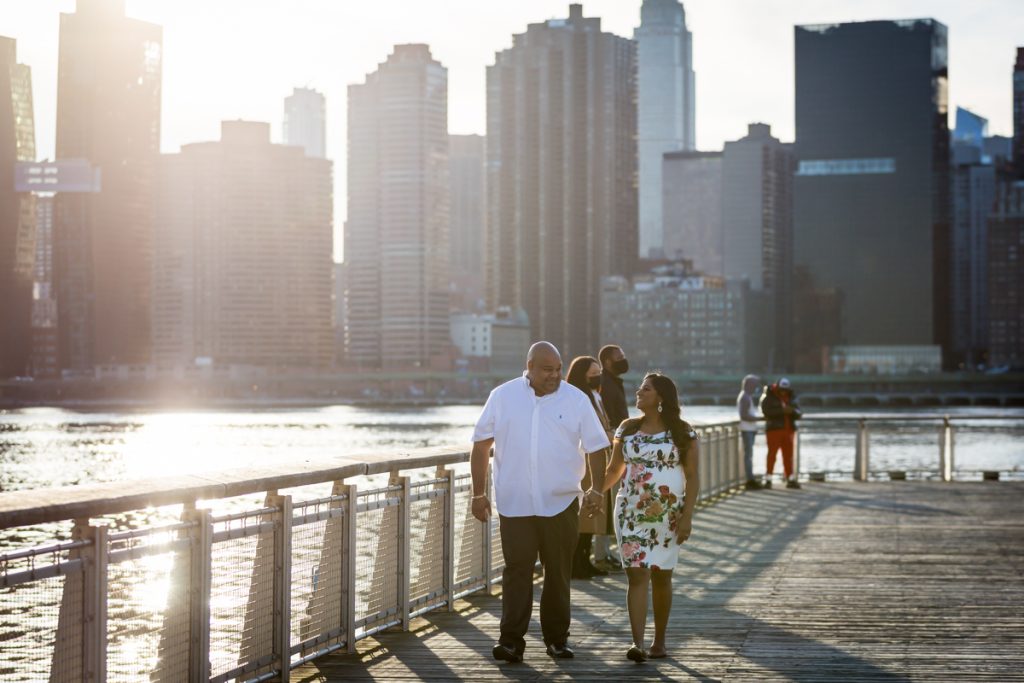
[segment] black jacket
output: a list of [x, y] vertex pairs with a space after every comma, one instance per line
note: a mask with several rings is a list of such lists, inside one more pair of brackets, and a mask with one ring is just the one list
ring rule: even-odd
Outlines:
[[[802, 415], [800, 411], [796, 396], [791, 390], [781, 389], [774, 383], [766, 389], [761, 401], [761, 410], [766, 419], [766, 431], [781, 430], [790, 427], [794, 431], [798, 431], [796, 422]], [[782, 392], [787, 392], [789, 396], [789, 403], [796, 411], [789, 416], [785, 416], [782, 397]]]
[[602, 373], [601, 396], [611, 430], [615, 431], [623, 421], [629, 417], [625, 396], [624, 385], [621, 379], [606, 371]]

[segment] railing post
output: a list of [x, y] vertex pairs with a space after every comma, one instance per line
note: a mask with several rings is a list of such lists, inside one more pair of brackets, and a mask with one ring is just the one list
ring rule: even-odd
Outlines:
[[91, 541], [91, 545], [84, 550], [83, 631], [83, 660], [85, 681], [99, 683], [106, 682], [107, 627], [108, 567], [108, 531], [106, 527], [88, 525], [88, 520], [80, 520], [75, 523], [81, 526], [81, 537]]
[[[455, 516], [456, 474], [454, 469], [438, 466], [438, 477], [446, 477], [444, 505], [443, 512], [443, 572], [442, 585], [448, 612], [454, 611], [455, 579], [455, 533], [456, 529]], [[489, 537], [484, 541], [489, 542]]]
[[195, 525], [189, 531], [191, 538], [190, 551], [189, 596], [189, 631], [190, 637], [188, 674], [190, 682], [208, 681], [210, 677], [210, 596], [212, 577], [212, 535], [211, 514], [209, 510], [192, 508], [184, 510], [183, 519]]
[[346, 496], [346, 509], [343, 517], [342, 566], [343, 577], [342, 590], [342, 624], [345, 630], [345, 636], [346, 652], [351, 654], [356, 652], [355, 626], [356, 620], [356, 598], [357, 594], [356, 577], [357, 537], [358, 524], [357, 515], [358, 494], [356, 484], [346, 484], [337, 488]]
[[711, 466], [711, 430], [707, 428], [702, 428], [700, 433], [701, 439], [699, 467], [700, 493], [698, 497], [698, 502], [710, 498], [712, 494], [710, 464]]
[[943, 418], [943, 423], [940, 428], [939, 443], [939, 473], [942, 481], [949, 482], [953, 480], [954, 455], [954, 431], [948, 415]]
[[410, 476], [399, 476], [393, 472], [391, 478], [393, 483], [402, 487], [400, 495], [400, 504], [397, 517], [398, 536], [397, 559], [397, 586], [399, 613], [403, 631], [409, 631], [410, 611], [409, 603], [410, 595], [411, 561], [410, 552]]
[[797, 430], [794, 435], [794, 454], [793, 473], [797, 480], [799, 480], [800, 470], [800, 459], [801, 431]]
[[279, 683], [288, 683], [290, 679], [291, 589], [291, 557], [293, 508], [292, 497], [274, 494], [267, 497], [267, 505], [277, 509], [278, 521], [274, 524], [273, 543], [273, 631], [272, 654], [278, 661], [280, 669]]
[[865, 419], [862, 418], [858, 420], [858, 429], [856, 439], [856, 447], [854, 471], [854, 479], [857, 481], [867, 481], [869, 470], [869, 435], [867, 423]]
[[719, 495], [725, 491], [724, 472], [724, 464], [722, 454], [722, 431], [720, 427], [714, 428], [714, 441], [715, 445], [714, 452], [714, 465], [716, 481], [714, 488], [716, 495]]
[[738, 487], [744, 483], [745, 474], [743, 470], [742, 453], [741, 434], [737, 425], [733, 425], [728, 428], [730, 435], [730, 458], [732, 465], [731, 469], [733, 473], [733, 486]]
[[483, 555], [482, 560], [485, 579], [485, 594], [492, 595], [494, 590], [492, 580], [493, 564], [493, 533], [497, 512], [492, 487], [491, 471], [488, 467], [485, 485], [485, 491], [491, 504], [491, 513], [486, 522], [477, 522], [481, 525], [483, 537], [482, 548]]

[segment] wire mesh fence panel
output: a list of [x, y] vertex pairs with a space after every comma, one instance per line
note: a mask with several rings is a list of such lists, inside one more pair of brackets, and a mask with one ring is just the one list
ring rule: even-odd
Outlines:
[[410, 503], [410, 531], [409, 562], [410, 578], [409, 599], [411, 604], [443, 601], [444, 579], [444, 558], [445, 508], [447, 501], [447, 479], [437, 481], [414, 484], [410, 489], [413, 498], [419, 495], [434, 493], [432, 497], [415, 500]]
[[140, 534], [112, 534], [110, 541], [111, 558], [108, 565], [107, 628], [107, 681], [132, 681], [145, 680], [171, 683], [187, 679], [190, 647], [189, 598], [190, 555], [187, 536], [177, 544], [178, 530], [156, 528]]
[[[210, 596], [210, 671], [213, 678], [223, 674], [270, 657], [272, 652], [273, 626], [273, 530], [260, 530], [260, 515], [251, 515], [240, 520], [214, 521], [215, 540], [212, 551], [212, 572]], [[216, 542], [216, 533], [229, 531], [246, 535]]]
[[486, 528], [472, 515], [471, 508], [472, 491], [471, 486], [471, 476], [464, 475], [456, 478], [454, 522], [455, 526], [454, 531], [455, 572], [454, 581], [457, 586], [477, 577], [483, 579], [484, 565], [484, 548]]
[[83, 602], [83, 574], [80, 568], [68, 569], [69, 574], [29, 582], [0, 589], [0, 681], [33, 683], [37, 681], [76, 682], [84, 679], [82, 642]]
[[361, 623], [368, 627], [399, 612], [398, 597], [398, 524], [400, 487], [388, 487], [359, 493], [360, 510], [357, 516], [356, 567], [356, 624]]
[[304, 523], [293, 522], [291, 572], [291, 641], [293, 645], [313, 640], [339, 636], [342, 626], [344, 535], [344, 514], [345, 496], [335, 496], [321, 501], [303, 503], [295, 506], [293, 517], [297, 520], [306, 515], [316, 514], [323, 518]]

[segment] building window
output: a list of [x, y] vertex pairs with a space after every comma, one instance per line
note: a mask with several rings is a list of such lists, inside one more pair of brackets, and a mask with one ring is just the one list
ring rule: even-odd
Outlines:
[[886, 174], [895, 173], [895, 160], [891, 158], [865, 158], [863, 159], [846, 159], [812, 160], [800, 161], [797, 173], [800, 176], [847, 175]]

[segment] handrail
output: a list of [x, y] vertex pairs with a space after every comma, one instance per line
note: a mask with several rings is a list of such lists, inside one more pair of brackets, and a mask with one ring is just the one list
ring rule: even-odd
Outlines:
[[456, 448], [429, 448], [410, 452], [393, 452], [282, 463], [278, 465], [214, 471], [190, 475], [126, 480], [114, 482], [5, 492], [0, 493], [0, 530], [8, 528], [120, 513], [151, 507], [194, 503], [198, 500], [218, 499], [340, 480], [357, 476], [389, 473], [403, 470], [452, 464], [468, 460], [469, 450]]

